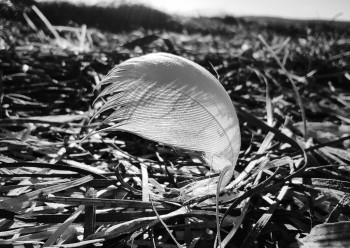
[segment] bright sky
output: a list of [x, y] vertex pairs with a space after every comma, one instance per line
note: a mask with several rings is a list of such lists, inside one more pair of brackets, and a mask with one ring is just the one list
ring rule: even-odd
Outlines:
[[[132, 2], [143, 3], [172, 14], [176, 14], [193, 16], [206, 15], [221, 15], [228, 14], [236, 16], [267, 16], [302, 19], [332, 19], [350, 21], [350, 0], [65, 0], [65, 1], [89, 3], [93, 4], [110, 2], [114, 3], [127, 2]], [[59, 0], [36, 0], [39, 1], [61, 1]]]
[[333, 19], [350, 21], [350, 0], [267, 0], [204, 0], [139, 0], [139, 1], [150, 4], [155, 7], [162, 9], [168, 12], [189, 15], [205, 15], [226, 14], [230, 14], [238, 16], [250, 15], [269, 16], [304, 19]]

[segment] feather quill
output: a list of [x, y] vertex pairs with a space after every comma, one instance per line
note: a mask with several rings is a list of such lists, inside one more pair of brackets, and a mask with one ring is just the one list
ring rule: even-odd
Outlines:
[[120, 130], [130, 132], [145, 138], [183, 149], [203, 152], [205, 159], [216, 171], [220, 171], [229, 164], [232, 173], [237, 160], [240, 147], [240, 135], [238, 119], [232, 102], [224, 88], [214, 76], [201, 66], [185, 58], [166, 53], [154, 53], [127, 60], [114, 67], [100, 83], [100, 86], [107, 85], [97, 98], [103, 97], [107, 98], [106, 102], [97, 112], [95, 116], [107, 110], [114, 109], [113, 113], [105, 119], [103, 123], [113, 123], [109, 130]]

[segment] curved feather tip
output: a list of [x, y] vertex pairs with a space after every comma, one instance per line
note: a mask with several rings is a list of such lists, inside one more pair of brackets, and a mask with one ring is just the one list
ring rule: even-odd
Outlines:
[[103, 123], [114, 123], [109, 129], [131, 132], [148, 139], [156, 141], [179, 148], [204, 152], [207, 162], [213, 165], [213, 169], [220, 171], [224, 166], [219, 165], [223, 163], [216, 160], [222, 161], [227, 160], [234, 169], [237, 160], [240, 147], [240, 137], [239, 124], [235, 110], [231, 100], [224, 88], [214, 76], [201, 66], [187, 59], [167, 53], [156, 53], [129, 59], [114, 67], [99, 85], [107, 85], [99, 96], [107, 98], [106, 102], [96, 114], [95, 116], [107, 110], [114, 109], [113, 113], [105, 119]]

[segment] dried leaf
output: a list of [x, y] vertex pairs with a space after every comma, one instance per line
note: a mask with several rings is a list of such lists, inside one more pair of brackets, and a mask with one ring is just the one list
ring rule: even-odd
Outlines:
[[305, 237], [298, 240], [301, 244], [300, 248], [318, 248], [341, 247], [350, 247], [350, 237], [349, 233], [350, 227], [350, 222], [339, 222], [335, 223], [330, 223], [322, 224], [318, 225], [311, 229], [311, 232]]

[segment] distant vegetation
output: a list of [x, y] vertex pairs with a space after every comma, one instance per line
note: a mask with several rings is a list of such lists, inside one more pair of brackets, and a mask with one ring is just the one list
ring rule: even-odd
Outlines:
[[69, 20], [79, 24], [85, 24], [91, 27], [95, 27], [103, 30], [116, 31], [123, 31], [143, 27], [147, 29], [156, 29], [171, 28], [173, 24], [170, 16], [160, 11], [141, 5], [128, 5], [124, 4], [119, 6], [113, 6], [109, 7], [99, 6], [77, 5], [71, 4], [67, 2], [56, 3], [56, 2], [39, 3], [39, 7], [45, 16], [49, 17], [52, 23], [62, 25]]
[[[308, 21], [283, 19], [279, 18], [261, 17], [242, 17], [238, 18], [231, 16], [214, 17], [210, 18], [206, 17], [198, 17], [188, 18], [176, 16], [172, 16], [161, 11], [139, 4], [130, 5], [126, 4], [103, 6], [81, 4], [77, 5], [67, 2], [41, 2], [36, 5], [50, 21], [53, 25], [72, 25], [72, 23], [80, 25], [85, 24], [89, 27], [94, 27], [102, 30], [114, 32], [127, 31], [143, 28], [147, 30], [165, 30], [179, 32], [186, 31], [190, 33], [198, 32], [212, 34], [230, 34], [237, 32], [237, 27], [244, 28], [249, 32], [267, 28], [272, 31], [282, 35], [305, 36], [307, 31], [312, 32], [316, 35], [319, 30], [326, 32], [334, 32], [338, 34], [349, 33], [348, 22], [324, 21], [316, 20]], [[7, 0], [0, 3], [0, 9], [2, 16], [9, 18], [21, 18], [21, 13], [25, 8], [29, 9], [29, 5], [35, 2], [32, 0], [28, 1], [24, 0]]]
[[[141, 27], [148, 29], [176, 28], [170, 16], [160, 11], [141, 5], [130, 5], [124, 4], [117, 6], [102, 6], [78, 4], [78, 5], [67, 2], [41, 2], [36, 4], [37, 6], [50, 21], [53, 25], [66, 25], [72, 23], [83, 24], [104, 30], [115, 31], [124, 31]], [[8, 18], [21, 18], [21, 12], [26, 9], [29, 10], [29, 5], [27, 1], [13, 0], [8, 0], [0, 3], [0, 10], [3, 17]], [[31, 5], [36, 2], [30, 1]]]

